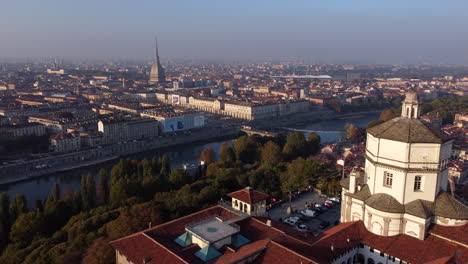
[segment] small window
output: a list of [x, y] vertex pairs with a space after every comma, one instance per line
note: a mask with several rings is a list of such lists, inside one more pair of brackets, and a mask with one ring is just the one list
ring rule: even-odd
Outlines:
[[393, 174], [388, 172], [384, 172], [384, 186], [389, 187], [391, 187], [393, 182]]
[[414, 186], [414, 191], [421, 191], [422, 180], [422, 176], [418, 176], [420, 175], [416, 176], [415, 175]]
[[382, 252], [380, 252], [380, 256], [383, 257], [384, 257], [384, 253]]
[[370, 248], [370, 252], [374, 252], [374, 249], [372, 248]]

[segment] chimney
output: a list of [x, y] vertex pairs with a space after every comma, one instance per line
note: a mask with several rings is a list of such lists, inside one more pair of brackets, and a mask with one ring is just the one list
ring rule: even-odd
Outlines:
[[[356, 184], [357, 178], [361, 177], [361, 172], [360, 172], [358, 167], [354, 167], [351, 173], [350, 174], [349, 179], [350, 177], [349, 186], [349, 192], [351, 193], [355, 193], [358, 186]], [[358, 189], [360, 189], [359, 187]]]
[[455, 184], [454, 179], [452, 175], [449, 175], [449, 180], [448, 178], [449, 184], [449, 185], [451, 193], [452, 198], [455, 198]]
[[354, 170], [350, 173], [349, 180], [349, 192], [351, 193], [355, 193], [356, 189], [356, 175], [357, 177], [355, 170], [353, 169]]

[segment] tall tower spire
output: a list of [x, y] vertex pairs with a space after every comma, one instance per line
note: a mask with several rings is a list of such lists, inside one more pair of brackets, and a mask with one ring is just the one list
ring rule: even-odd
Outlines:
[[156, 59], [159, 59], [158, 48], [157, 35], [155, 35], [155, 51]]
[[155, 34], [155, 59], [154, 63], [151, 68], [150, 77], [149, 83], [152, 84], [163, 83], [166, 81], [165, 74], [164, 70], [160, 63], [159, 58], [158, 44], [157, 40], [157, 36]]

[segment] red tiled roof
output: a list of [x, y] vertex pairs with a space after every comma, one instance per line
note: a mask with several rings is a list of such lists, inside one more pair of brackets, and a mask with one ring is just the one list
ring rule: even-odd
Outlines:
[[[326, 231], [320, 237], [308, 236], [280, 223], [272, 221], [270, 226], [266, 224], [268, 218], [258, 217], [249, 217], [236, 222], [240, 229], [240, 233], [252, 242], [235, 251], [231, 249], [221, 249], [222, 256], [206, 263], [232, 263], [255, 255], [254, 263], [329, 263], [338, 257], [363, 244], [395, 257], [414, 264], [423, 264], [468, 263], [468, 247], [462, 244], [465, 239], [467, 225], [460, 227], [451, 227], [435, 226], [430, 229], [430, 233], [426, 239], [422, 240], [406, 235], [399, 235], [387, 237], [376, 235], [368, 231], [362, 221], [345, 223], [334, 227]], [[141, 263], [146, 258], [159, 263], [205, 263], [193, 254], [200, 249], [197, 245], [182, 247], [175, 243], [174, 239], [185, 232], [185, 226], [195, 222], [199, 222], [216, 216], [224, 220], [232, 219], [238, 215], [220, 206], [215, 206], [127, 237], [111, 242], [112, 246], [134, 263]], [[450, 239], [456, 241], [461, 244], [451, 242]]]
[[357, 221], [361, 238], [361, 243], [369, 246], [387, 254], [414, 264], [420, 264], [432, 261], [438, 259], [452, 256], [460, 263], [468, 263], [468, 248], [451, 242], [445, 239], [430, 235], [425, 240], [421, 240], [404, 234], [389, 237], [379, 236], [369, 232], [361, 221]]
[[255, 259], [254, 263], [258, 264], [263, 263], [272, 263], [291, 264], [295, 264], [300, 263], [304, 264], [315, 263], [305, 257], [300, 255], [293, 251], [273, 241], [272, 241], [260, 256]]
[[254, 204], [261, 201], [268, 199], [270, 196], [264, 193], [256, 191], [250, 187], [246, 187], [246, 188], [228, 194], [228, 196], [249, 204]]
[[468, 246], [468, 224], [464, 224], [466, 225], [458, 226], [450, 226], [434, 225], [429, 229], [429, 233], [434, 235], [458, 242]]
[[268, 245], [270, 241], [269, 239], [263, 239], [248, 244], [241, 247], [238, 251], [231, 253], [225, 254], [221, 256], [216, 260], [216, 264], [225, 264], [236, 263], [242, 260], [246, 259], [250, 256], [252, 256], [264, 250]]
[[148, 264], [163, 263], [187, 263], [174, 256], [170, 251], [154, 242], [154, 241], [142, 233], [138, 233], [133, 235], [117, 240], [111, 242], [110, 244], [117, 250], [122, 254], [129, 260], [134, 263], [143, 263], [143, 260], [147, 258]]

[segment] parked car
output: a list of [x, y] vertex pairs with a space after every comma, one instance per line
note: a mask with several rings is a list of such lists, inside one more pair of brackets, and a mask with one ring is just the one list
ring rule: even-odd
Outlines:
[[328, 199], [332, 201], [334, 202], [339, 203], [341, 202], [340, 198], [336, 197], [332, 197]]
[[330, 199], [327, 199], [324, 203], [332, 204], [332, 205], [336, 203]]
[[319, 225], [320, 228], [323, 229], [329, 226], [330, 223], [327, 221], [322, 221]]
[[325, 206], [321, 204], [317, 204], [316, 203], [315, 208], [322, 212], [327, 210], [329, 209]]
[[324, 202], [323, 205], [324, 206], [327, 208], [330, 208], [334, 205], [332, 203], [328, 203]]
[[309, 230], [308, 226], [307, 226], [303, 224], [300, 224], [296, 226], [295, 229], [301, 231], [301, 232], [305, 232], [309, 231]]
[[306, 217], [316, 217], [318, 215], [317, 211], [309, 209], [304, 209], [306, 210], [303, 210], [299, 213]]
[[300, 223], [300, 219], [297, 217], [290, 217], [286, 219], [282, 222], [288, 225], [293, 226], [293, 227]]
[[298, 213], [295, 217], [297, 217], [301, 220], [307, 220], [307, 216], [303, 214], [302, 215], [302, 211]]

